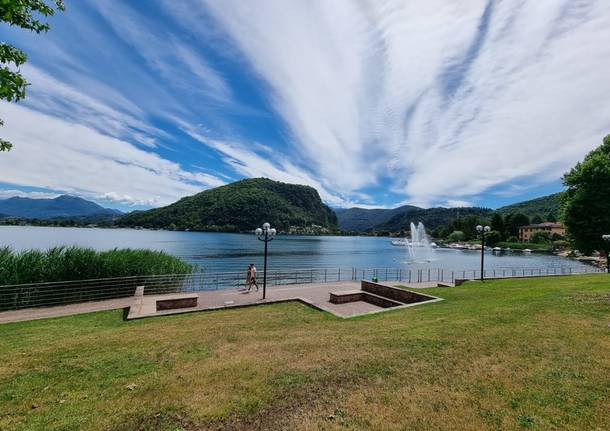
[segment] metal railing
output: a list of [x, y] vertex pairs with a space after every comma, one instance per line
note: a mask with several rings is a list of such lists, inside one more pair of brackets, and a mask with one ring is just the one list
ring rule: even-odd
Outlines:
[[[60, 305], [129, 297], [134, 295], [137, 286], [145, 286], [144, 295], [238, 288], [245, 286], [245, 274], [241, 272], [198, 272], [189, 274], [141, 276], [13, 285], [0, 286], [0, 311], [13, 310], [25, 308]], [[407, 283], [418, 283], [439, 282], [452, 283], [457, 279], [480, 279], [480, 270], [449, 270], [441, 268], [423, 268], [417, 269], [395, 268], [311, 268], [303, 269], [267, 271], [267, 286], [334, 282], [376, 278], [380, 281], [395, 281]], [[500, 268], [485, 270], [485, 278], [525, 277], [555, 275], [564, 275], [603, 272], [601, 269], [593, 267], [578, 267], [562, 266], [543, 268]], [[263, 277], [259, 271], [258, 283], [262, 287]]]

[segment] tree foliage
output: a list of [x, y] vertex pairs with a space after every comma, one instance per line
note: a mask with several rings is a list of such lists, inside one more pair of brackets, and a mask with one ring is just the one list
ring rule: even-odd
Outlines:
[[516, 214], [511, 214], [505, 217], [505, 230], [506, 228], [505, 234], [508, 238], [510, 236], [519, 237], [519, 227], [531, 224], [528, 216], [524, 214], [518, 213]]
[[[15, 26], [38, 33], [49, 31], [49, 24], [39, 18], [53, 16], [56, 10], [64, 10], [63, 0], [54, 0], [49, 4], [44, 0], [0, 0], [0, 21]], [[27, 55], [19, 49], [5, 42], [0, 42], [0, 98], [9, 102], [18, 101], [25, 97], [27, 82], [20, 72], [19, 67], [27, 61]], [[13, 145], [9, 142], [0, 138], [0, 151], [9, 151]], [[4, 124], [0, 118], [0, 127]]]
[[535, 232], [531, 235], [529, 242], [539, 244], [547, 243], [551, 241], [551, 235], [549, 231], [544, 231], [540, 230]]
[[505, 227], [504, 219], [501, 213], [495, 212], [492, 216], [490, 226], [492, 230], [498, 232], [502, 238], [498, 241], [502, 241], [504, 239]]
[[561, 215], [569, 236], [577, 249], [587, 255], [596, 250], [606, 250], [608, 245], [602, 240], [602, 235], [610, 233], [610, 134], [603, 139], [602, 145], [588, 154], [583, 161], [576, 164], [563, 178], [563, 182], [567, 189], [563, 194]]
[[486, 234], [486, 236], [485, 241], [487, 246], [493, 247], [497, 244], [503, 240], [502, 236], [500, 232], [496, 230], [493, 230]]
[[546, 215], [547, 221], [551, 221], [547, 217], [556, 218], [559, 212], [561, 197], [561, 192], [550, 195], [521, 202], [499, 208], [495, 210], [505, 216], [511, 214], [524, 214], [529, 217], [533, 217], [537, 215]]
[[453, 242], [462, 241], [465, 239], [465, 235], [464, 232], [460, 231], [453, 231], [448, 237], [447, 239], [450, 241], [455, 241]]

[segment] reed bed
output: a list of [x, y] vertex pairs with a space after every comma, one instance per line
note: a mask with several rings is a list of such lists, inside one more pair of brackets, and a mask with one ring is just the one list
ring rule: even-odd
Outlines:
[[79, 280], [118, 277], [168, 274], [186, 274], [192, 272], [193, 266], [179, 259], [164, 252], [140, 249], [114, 249], [106, 251], [99, 251], [89, 248], [60, 246], [44, 250], [31, 250], [16, 252], [7, 247], [0, 248], [0, 286], [7, 285]]

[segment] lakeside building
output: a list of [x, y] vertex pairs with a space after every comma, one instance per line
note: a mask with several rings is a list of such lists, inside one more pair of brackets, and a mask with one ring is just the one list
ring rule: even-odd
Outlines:
[[552, 222], [544, 222], [544, 223], [528, 225], [519, 227], [519, 237], [521, 241], [525, 242], [529, 242], [530, 238], [535, 232], [544, 231], [549, 232], [550, 235], [557, 234], [565, 237], [565, 228], [562, 223]]

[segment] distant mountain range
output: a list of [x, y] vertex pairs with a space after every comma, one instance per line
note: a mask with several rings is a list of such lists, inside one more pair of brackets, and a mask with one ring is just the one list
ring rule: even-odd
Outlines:
[[11, 217], [27, 219], [42, 219], [85, 218], [91, 217], [98, 218], [119, 216], [123, 214], [120, 210], [105, 208], [93, 202], [78, 197], [66, 195], [63, 195], [53, 199], [37, 199], [17, 197], [0, 200], [0, 213], [5, 217]]
[[133, 212], [120, 218], [117, 222], [120, 226], [205, 231], [222, 231], [237, 232], [250, 231], [258, 227], [264, 222], [268, 222], [277, 229], [286, 231], [291, 228], [304, 228], [314, 225], [331, 230], [337, 230], [337, 218], [334, 212], [322, 202], [318, 193], [314, 188], [308, 186], [283, 183], [264, 178], [255, 178], [242, 180], [223, 186], [203, 191], [195, 195], [184, 198], [168, 206], [144, 211]]
[[[392, 209], [373, 209], [353, 208], [336, 210], [339, 226], [342, 230], [364, 232], [373, 230], [394, 232], [408, 229], [411, 222], [417, 223], [421, 221], [427, 227], [431, 229], [443, 225], [447, 225], [457, 218], [470, 215], [483, 216], [491, 216], [493, 209], [473, 207], [457, 208], [430, 208], [426, 209], [414, 206], [407, 205]], [[503, 215], [522, 213], [532, 218], [537, 215], [544, 219], [551, 215], [557, 219], [559, 212], [561, 192], [551, 195], [505, 206], [495, 210]]]
[[[460, 208], [423, 208], [407, 205], [392, 209], [373, 209], [353, 208], [332, 210], [322, 202], [317, 191], [312, 187], [283, 183], [263, 178], [241, 180], [187, 197], [165, 207], [125, 214], [118, 210], [105, 208], [95, 203], [78, 197], [65, 195], [52, 199], [36, 199], [16, 197], [0, 200], [0, 219], [9, 217], [27, 219], [56, 220], [76, 220], [81, 223], [104, 222], [121, 226], [204, 231], [248, 231], [260, 225], [262, 221], [267, 221], [280, 230], [286, 230], [316, 225], [330, 232], [340, 230], [358, 232], [382, 231], [395, 232], [408, 229], [411, 222], [422, 222], [430, 229], [449, 224], [459, 217], [469, 216], [490, 217], [494, 210], [474, 207]], [[530, 217], [539, 216], [545, 221], [549, 215], [558, 218], [561, 193], [551, 195], [501, 207], [494, 211], [504, 215], [521, 213]]]
[[492, 209], [474, 207], [462, 208], [440, 208], [442, 207], [424, 209], [419, 207], [409, 205], [393, 209], [365, 209], [359, 208], [341, 209], [336, 211], [338, 216], [339, 226], [342, 230], [348, 231], [365, 232], [373, 230], [394, 232], [402, 230], [408, 230], [411, 222], [417, 223], [422, 222], [427, 228], [432, 229], [442, 225], [447, 225], [457, 218], [470, 215], [484, 216], [492, 213]]
[[395, 216], [407, 214], [414, 211], [423, 209], [415, 206], [406, 205], [392, 209], [365, 209], [356, 207], [347, 209], [334, 209], [337, 215], [340, 228], [344, 230], [353, 231], [365, 231], [377, 226], [381, 225], [387, 222]]

